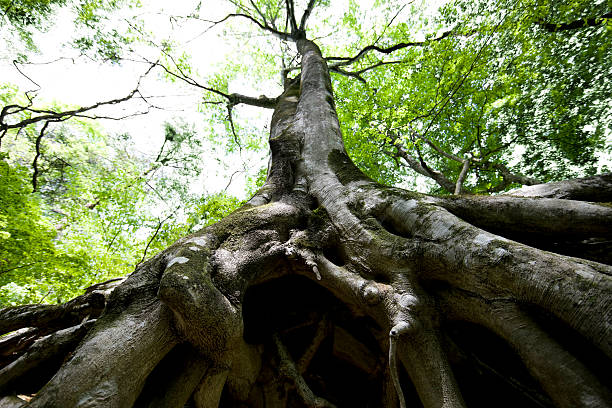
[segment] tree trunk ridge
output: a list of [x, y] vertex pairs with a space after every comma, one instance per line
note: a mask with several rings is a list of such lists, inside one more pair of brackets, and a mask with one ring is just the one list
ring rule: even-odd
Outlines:
[[[16, 376], [3, 389], [5, 406], [21, 406], [11, 392], [36, 393], [27, 407], [179, 407], [188, 406], [261, 407], [404, 406], [397, 395], [409, 406], [452, 408], [487, 405], [474, 391], [480, 371], [496, 372], [505, 363], [518, 367], [502, 375], [515, 379], [503, 388], [514, 404], [536, 401], [526, 406], [609, 407], [612, 399], [602, 368], [612, 359], [612, 272], [609, 255], [587, 254], [588, 260], [576, 258], [570, 248], [601, 243], [608, 249], [612, 233], [612, 207], [578, 201], [567, 204], [569, 197], [540, 190], [537, 200], [523, 193], [493, 197], [434, 197], [383, 186], [369, 179], [352, 163], [343, 144], [327, 64], [315, 42], [299, 37], [297, 47], [302, 59], [300, 76], [287, 82], [284, 93], [276, 99], [269, 140], [271, 155], [266, 183], [247, 204], [216, 224], [183, 238], [143, 264], [110, 294], [104, 312], [93, 324], [75, 351], [58, 347], [59, 362], [41, 390], [30, 390]], [[485, 358], [465, 342], [465, 326], [469, 324], [508, 353]], [[581, 340], [585, 353], [576, 353], [563, 342], [566, 332]], [[25, 317], [16, 324], [0, 322], [5, 332], [34, 325]], [[470, 373], [476, 380], [462, 379], [457, 373]], [[73, 321], [57, 326], [62, 329], [82, 323]], [[588, 197], [610, 197], [589, 192]], [[546, 324], [556, 327], [550, 335]]]

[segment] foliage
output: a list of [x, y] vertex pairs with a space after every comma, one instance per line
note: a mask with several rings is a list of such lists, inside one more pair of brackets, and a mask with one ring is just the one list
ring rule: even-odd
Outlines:
[[[199, 176], [199, 161], [202, 154], [201, 143], [191, 126], [180, 122], [165, 125], [165, 139], [157, 154], [151, 158], [135, 154], [129, 134], [112, 138], [90, 121], [73, 121], [48, 127], [38, 146], [38, 190], [32, 194], [32, 163], [41, 126], [28, 126], [18, 132], [11, 130], [3, 138], [0, 214], [0, 304], [64, 301], [80, 293], [85, 287], [105, 279], [130, 273], [136, 264], [151, 256], [185, 234], [219, 219], [242, 202], [223, 193], [204, 198], [189, 189], [190, 183]], [[7, 103], [18, 101], [21, 94], [13, 87], [5, 87], [1, 98]]]
[[[11, 166], [6, 162], [7, 155], [3, 152], [0, 163], [0, 226], [0, 281], [5, 284], [15, 281], [13, 277], [24, 269], [33, 271], [28, 278], [28, 284], [40, 278], [40, 265], [46, 266], [50, 262], [57, 262], [55, 246], [53, 242], [55, 230], [50, 222], [42, 215], [40, 198], [31, 194], [31, 188], [26, 177], [27, 173], [24, 168]], [[14, 292], [13, 299], [9, 298], [8, 301], [14, 301], [18, 294]], [[27, 285], [21, 285], [22, 292]], [[14, 282], [12, 286], [17, 286]]]
[[[117, 18], [117, 15], [139, 7], [139, 2], [130, 0], [0, 0], [0, 37], [12, 45], [15, 51], [24, 46], [26, 48], [13, 57], [20, 62], [28, 61], [30, 51], [38, 51], [35, 37], [37, 33], [44, 32], [53, 26], [54, 20], [70, 18], [75, 29], [73, 33], [74, 38], [63, 40], [81, 53], [91, 58], [105, 61], [118, 62], [122, 56], [136, 39], [135, 34], [140, 28], [140, 20], [133, 14], [128, 18]], [[123, 21], [123, 24], [116, 25], [118, 21]]]
[[[353, 50], [375, 43], [382, 48], [403, 42], [415, 41], [419, 43], [388, 55], [372, 52], [351, 66], [351, 72], [360, 72], [366, 83], [361, 83], [350, 77], [335, 76], [341, 122], [345, 124], [345, 140], [355, 161], [371, 174], [379, 174], [382, 180], [392, 184], [405, 177], [407, 164], [398, 153], [397, 144], [418, 161], [443, 174], [454, 183], [462, 167], [462, 161], [444, 156], [441, 152], [471, 161], [471, 171], [464, 185], [473, 192], [487, 192], [510, 187], [502, 178], [498, 165], [509, 167], [514, 173], [528, 175], [543, 182], [593, 174], [607, 169], [599, 158], [611, 153], [610, 136], [612, 83], [609, 79], [612, 44], [611, 26], [602, 19], [600, 24], [555, 32], [548, 31], [542, 24], [550, 21], [562, 23], [603, 15], [608, 11], [605, 2], [574, 1], [571, 6], [558, 2], [525, 2], [484, 1], [478, 2], [458, 1], [445, 4], [438, 17], [428, 19], [413, 13], [408, 19], [389, 26], [385, 33], [357, 31], [361, 40]], [[359, 28], [357, 12], [349, 23]], [[429, 33], [419, 39], [419, 31]]]

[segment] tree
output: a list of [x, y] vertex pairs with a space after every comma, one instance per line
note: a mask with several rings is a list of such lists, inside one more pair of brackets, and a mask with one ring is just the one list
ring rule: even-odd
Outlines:
[[[206, 86], [207, 90], [228, 101], [229, 110], [240, 102], [273, 109], [269, 141], [271, 156], [265, 183], [246, 204], [216, 223], [183, 238], [142, 264], [126, 280], [94, 286], [84, 295], [60, 306], [29, 305], [1, 310], [0, 320], [3, 333], [31, 326], [2, 341], [4, 349], [22, 353], [0, 371], [0, 386], [6, 407], [24, 405], [12, 392], [37, 394], [26, 406], [37, 407], [149, 406], [180, 407], [189, 401], [197, 406], [419, 406], [427, 407], [500, 406], [601, 407], [611, 402], [607, 371], [612, 353], [610, 311], [612, 288], [609, 245], [612, 208], [604, 203], [612, 201], [612, 176], [607, 174], [531, 186], [498, 196], [435, 196], [411, 192], [377, 183], [357, 168], [346, 152], [335, 104], [328, 64], [316, 43], [309, 38], [306, 24], [318, 1], [310, 0], [299, 14], [292, 0], [274, 4], [253, 1], [227, 18], [243, 18], [279, 38], [295, 44], [301, 60], [297, 77], [285, 76], [283, 93], [277, 97], [249, 97]], [[168, 74], [201, 87], [184, 72], [166, 67]]]

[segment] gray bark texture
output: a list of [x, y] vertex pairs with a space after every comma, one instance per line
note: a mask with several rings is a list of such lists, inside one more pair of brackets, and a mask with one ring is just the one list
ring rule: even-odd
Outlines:
[[266, 183], [248, 203], [218, 223], [182, 239], [145, 263], [112, 290], [94, 291], [63, 306], [32, 306], [0, 311], [0, 329], [15, 332], [0, 341], [4, 365], [0, 374], [0, 406], [24, 406], [40, 408], [101, 407], [398, 407], [450, 408], [469, 407], [612, 407], [609, 370], [612, 356], [612, 272], [609, 243], [612, 239], [612, 207], [597, 202], [611, 200], [610, 176], [534, 186], [496, 197], [434, 197], [383, 186], [369, 179], [352, 163], [344, 148], [327, 66], [317, 46], [299, 32], [293, 34], [302, 58], [300, 76], [286, 82], [285, 92], [276, 99], [270, 134], [271, 159]]

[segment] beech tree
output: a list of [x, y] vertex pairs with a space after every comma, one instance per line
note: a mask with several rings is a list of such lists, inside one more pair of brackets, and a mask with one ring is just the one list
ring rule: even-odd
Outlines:
[[[0, 310], [1, 333], [17, 332], [0, 340], [5, 364], [0, 373], [1, 405], [8, 407], [177, 407], [376, 406], [471, 407], [475, 406], [608, 407], [612, 398], [610, 386], [612, 270], [610, 262], [612, 175], [606, 174], [541, 184], [490, 160], [498, 148], [478, 141], [481, 155], [459, 155], [452, 145], [440, 146], [423, 127], [414, 126], [417, 137], [400, 139], [401, 126], [373, 127], [385, 135], [380, 153], [391, 162], [398, 158], [455, 195], [427, 195], [381, 184], [358, 169], [346, 150], [337, 111], [330, 70], [359, 82], [366, 71], [397, 64], [381, 60], [352, 72], [334, 61], [356, 62], [374, 50], [386, 55], [401, 49], [420, 46], [418, 42], [366, 47], [353, 57], [324, 56], [306, 25], [318, 1], [312, 0], [300, 7], [290, 0], [271, 5], [263, 2], [236, 3], [239, 10], [225, 19], [241, 19], [296, 47], [300, 66], [283, 66], [284, 90], [276, 97], [251, 97], [198, 83], [178, 64], [161, 66], [172, 76], [217, 95], [229, 110], [241, 103], [273, 110], [269, 134], [270, 160], [265, 183], [243, 206], [211, 226], [184, 237], [141, 264], [128, 277], [91, 286], [85, 294], [65, 304], [19, 306]], [[475, 192], [533, 183], [500, 195], [476, 195], [462, 189], [469, 169], [501, 172], [497, 182], [481, 189], [478, 172], [467, 182]], [[584, 23], [531, 21], [545, 31], [587, 29], [606, 22], [600, 15]], [[438, 42], [470, 33], [451, 31], [428, 41]], [[445, 175], [443, 159], [455, 163]]]

